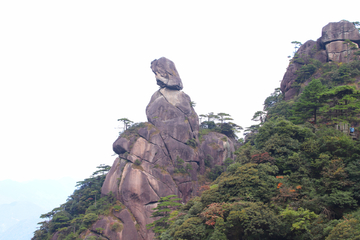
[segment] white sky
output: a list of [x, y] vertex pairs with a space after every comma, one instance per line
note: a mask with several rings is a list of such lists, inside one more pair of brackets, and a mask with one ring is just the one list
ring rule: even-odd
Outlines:
[[225, 112], [231, 114], [237, 124], [246, 127], [253, 124], [250, 119], [257, 110], [262, 110], [262, 103], [280, 83], [293, 50], [292, 41], [304, 42], [311, 39], [315, 40], [321, 36], [321, 29], [329, 22], [337, 22], [343, 19], [359, 21], [358, 1], [348, 1], [343, 4], [333, 4], [329, 1], [184, 1], [154, 1], [32, 0], [2, 0], [0, 6], [0, 180], [9, 179], [20, 181], [35, 179], [55, 179], [68, 176], [80, 181], [89, 176], [100, 163], [112, 165], [114, 158], [111, 144], [117, 139], [118, 118], [126, 117], [136, 122], [146, 121], [145, 109], [152, 95], [158, 88], [150, 66], [150, 61], [164, 56], [173, 61], [183, 81], [184, 90], [197, 104], [195, 108], [198, 114]]

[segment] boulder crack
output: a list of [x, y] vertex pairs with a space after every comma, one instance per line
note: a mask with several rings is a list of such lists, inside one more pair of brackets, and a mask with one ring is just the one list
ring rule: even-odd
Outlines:
[[151, 204], [155, 204], [159, 202], [157, 201], [154, 201], [150, 202], [144, 205], [146, 206]]
[[159, 135], [161, 138], [167, 151], [167, 154], [166, 153], [164, 154], [168, 155], [171, 161], [173, 161], [171, 157], [170, 151], [169, 150], [164, 140], [162, 135], [160, 133]]

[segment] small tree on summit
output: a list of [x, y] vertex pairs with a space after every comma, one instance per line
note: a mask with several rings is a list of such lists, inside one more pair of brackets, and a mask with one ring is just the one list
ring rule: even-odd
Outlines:
[[126, 118], [122, 118], [117, 120], [118, 121], [120, 121], [124, 123], [124, 130], [125, 130], [129, 129], [127, 128], [130, 127], [133, 122], [133, 121], [130, 120]]
[[221, 123], [222, 125], [224, 122], [225, 121], [233, 120], [230, 115], [231, 114], [223, 113], [218, 113], [217, 115], [219, 120]]
[[295, 54], [302, 44], [302, 43], [297, 41], [293, 41], [290, 43], [294, 44], [294, 50], [293, 57]]

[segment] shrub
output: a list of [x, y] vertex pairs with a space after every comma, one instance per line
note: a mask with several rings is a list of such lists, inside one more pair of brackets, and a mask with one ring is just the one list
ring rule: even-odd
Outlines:
[[123, 229], [123, 225], [119, 223], [116, 222], [112, 224], [111, 227], [111, 231], [121, 231]]
[[86, 214], [83, 219], [83, 223], [88, 226], [95, 222], [97, 219], [98, 221], [98, 216], [94, 213], [88, 213], [90, 214]]
[[122, 210], [122, 207], [120, 205], [116, 205], [113, 207], [114, 211], [118, 211]]
[[188, 145], [193, 148], [196, 148], [197, 144], [196, 140], [194, 139], [189, 139], [188, 141], [187, 139], [186, 145]]

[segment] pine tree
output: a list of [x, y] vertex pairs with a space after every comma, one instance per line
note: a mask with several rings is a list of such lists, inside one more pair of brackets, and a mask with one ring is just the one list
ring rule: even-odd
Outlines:
[[305, 122], [308, 118], [313, 118], [313, 123], [316, 125], [319, 113], [319, 108], [324, 105], [320, 96], [326, 89], [326, 87], [322, 85], [321, 81], [317, 79], [313, 79], [305, 88], [298, 101], [294, 104], [293, 111], [293, 115], [292, 120], [297, 123]]

